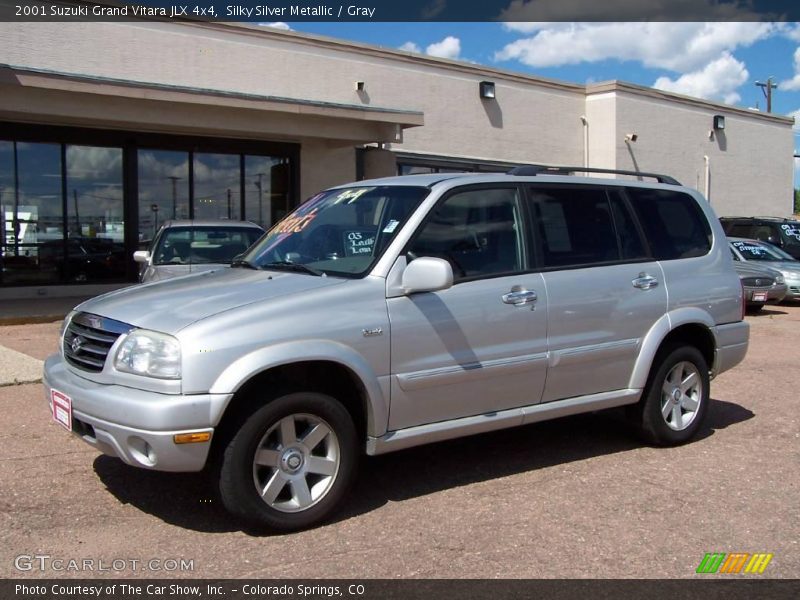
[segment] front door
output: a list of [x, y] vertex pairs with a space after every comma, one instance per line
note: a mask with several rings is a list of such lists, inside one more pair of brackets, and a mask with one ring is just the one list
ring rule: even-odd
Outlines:
[[517, 186], [497, 187], [480, 186], [454, 192], [436, 206], [408, 246], [407, 260], [428, 255], [449, 260], [454, 272], [454, 284], [450, 289], [387, 299], [391, 327], [391, 351], [392, 371], [389, 429], [394, 430], [461, 417], [485, 414], [539, 402], [544, 386], [547, 362], [547, 296], [541, 273], [528, 273], [528, 253], [520, 194]]

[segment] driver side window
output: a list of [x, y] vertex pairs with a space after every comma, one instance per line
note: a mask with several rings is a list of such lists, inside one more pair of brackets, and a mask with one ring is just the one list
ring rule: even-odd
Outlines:
[[455, 281], [514, 273], [523, 270], [524, 247], [522, 241], [522, 222], [518, 190], [514, 188], [476, 189], [454, 194], [435, 207], [420, 231], [408, 248], [408, 259], [425, 256], [445, 259], [451, 264]]

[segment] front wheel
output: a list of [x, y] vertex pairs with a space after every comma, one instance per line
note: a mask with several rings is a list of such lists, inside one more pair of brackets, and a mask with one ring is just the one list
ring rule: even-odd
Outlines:
[[277, 398], [252, 414], [235, 435], [224, 452], [220, 475], [220, 490], [223, 503], [228, 510], [248, 521], [282, 531], [291, 531], [311, 526], [323, 520], [335, 510], [350, 486], [355, 473], [358, 451], [356, 430], [349, 412], [332, 397], [315, 393], [294, 393]]
[[710, 384], [708, 367], [704, 358], [699, 350], [690, 346], [680, 346], [659, 354], [655, 363], [636, 413], [642, 435], [648, 442], [659, 445], [678, 445], [686, 442], [693, 438], [704, 422], [710, 400]]

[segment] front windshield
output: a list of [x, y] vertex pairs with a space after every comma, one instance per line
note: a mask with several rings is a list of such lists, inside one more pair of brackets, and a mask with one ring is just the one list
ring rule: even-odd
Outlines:
[[330, 190], [314, 196], [278, 223], [244, 256], [242, 261], [253, 267], [350, 277], [364, 276], [381, 255], [395, 235], [429, 192], [429, 188], [405, 186], [373, 186]]
[[166, 228], [153, 252], [153, 264], [158, 265], [219, 264], [229, 264], [235, 256], [244, 252], [263, 234], [263, 230], [255, 227], [215, 226], [180, 226]]
[[761, 242], [751, 241], [735, 241], [730, 244], [742, 255], [745, 260], [762, 261], [795, 261], [793, 257], [782, 250], [770, 244]]

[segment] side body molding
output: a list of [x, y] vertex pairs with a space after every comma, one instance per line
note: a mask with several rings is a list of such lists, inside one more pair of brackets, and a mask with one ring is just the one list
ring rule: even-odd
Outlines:
[[[209, 394], [221, 393], [232, 394], [254, 376], [271, 368], [292, 363], [314, 361], [327, 361], [339, 364], [353, 373], [360, 381], [366, 392], [365, 410], [367, 418], [367, 433], [371, 436], [380, 436], [386, 432], [388, 421], [388, 403], [379, 383], [378, 377], [363, 357], [351, 348], [343, 344], [327, 340], [310, 340], [285, 342], [259, 349], [237, 359], [224, 370], [212, 385]], [[227, 407], [227, 403], [219, 407], [219, 414], [211, 415], [212, 423], [216, 425]]]
[[690, 324], [698, 324], [706, 326], [713, 335], [715, 326], [714, 321], [708, 313], [696, 307], [683, 307], [674, 310], [662, 316], [651, 328], [643, 340], [640, 352], [632, 374], [630, 382], [628, 387], [632, 389], [643, 389], [645, 385], [656, 354], [662, 342], [671, 331], [683, 325]]

